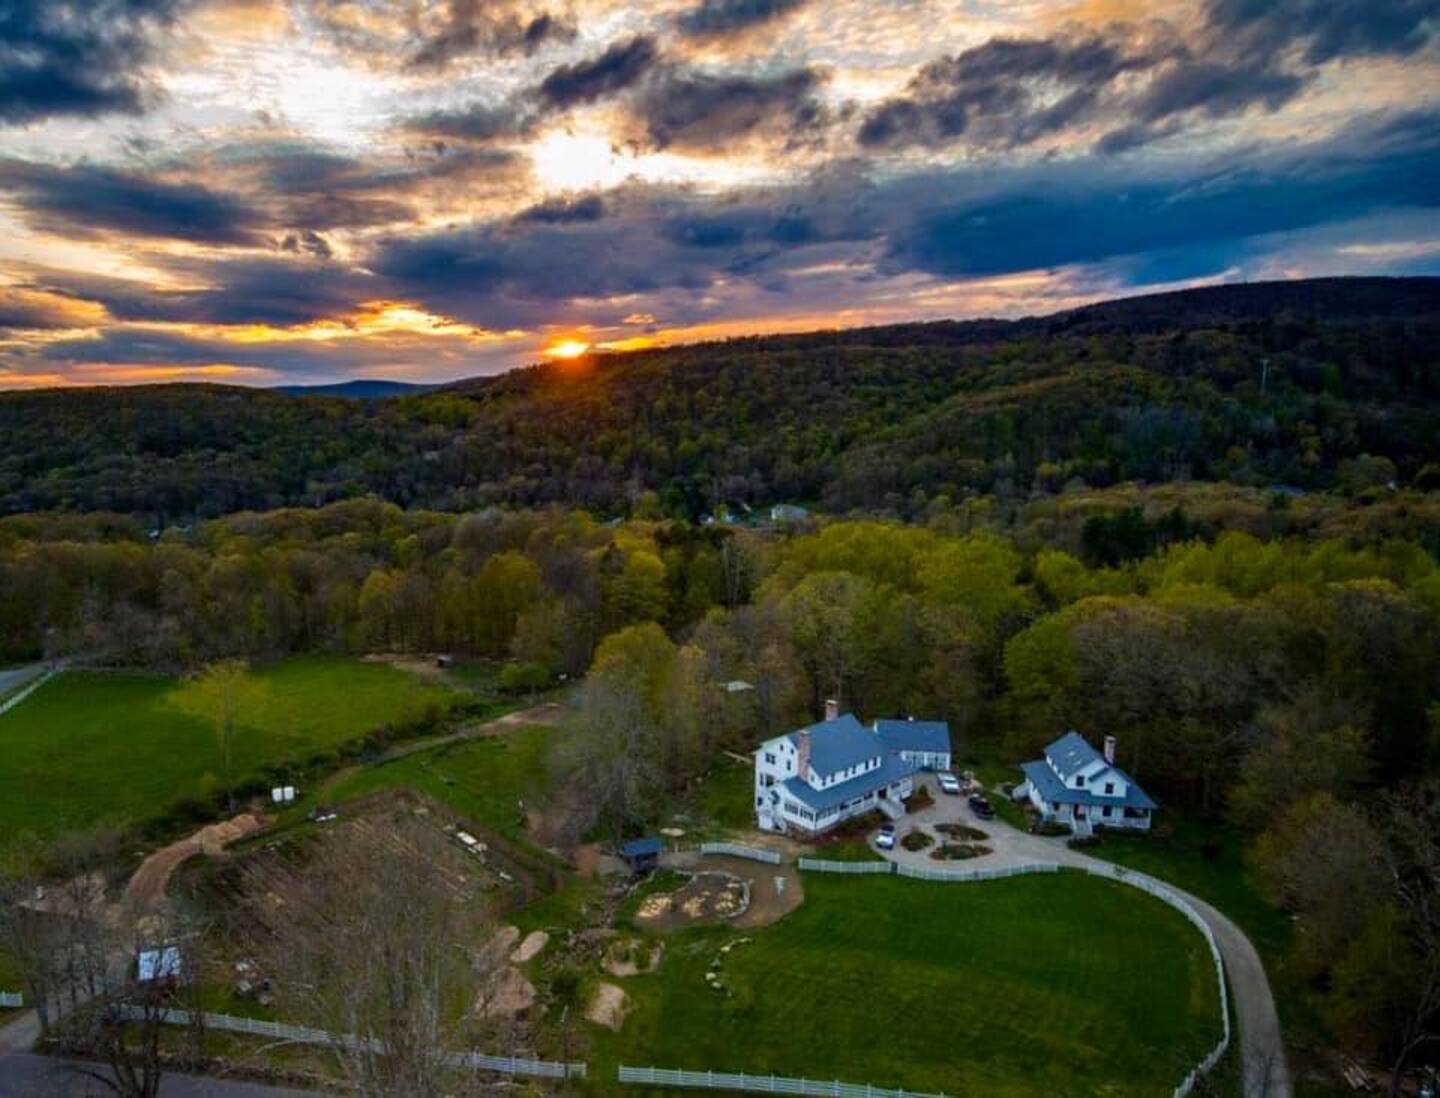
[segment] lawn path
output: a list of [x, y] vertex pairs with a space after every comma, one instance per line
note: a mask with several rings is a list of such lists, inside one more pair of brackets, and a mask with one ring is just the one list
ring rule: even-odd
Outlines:
[[[1137, 878], [1156, 882], [1185, 898], [1194, 907], [1214, 935], [1223, 960], [1236, 1018], [1245, 1098], [1291, 1098], [1292, 1088], [1277, 1011], [1263, 963], [1249, 938], [1230, 918], [1208, 903], [1172, 883], [1070, 849], [1063, 838], [1051, 839], [1025, 833], [1000, 819], [979, 820], [963, 798], [946, 796], [933, 789], [934, 805], [905, 817], [900, 827], [919, 826], [933, 833], [935, 823], [958, 822], [984, 830], [993, 853], [962, 865], [966, 868], [988, 869], [1047, 862], [1074, 868], [1096, 869], [1113, 879]], [[928, 857], [928, 851], [910, 852], [898, 846], [893, 851], [874, 850], [877, 857], [920, 868], [933, 868], [938, 864]]]
[[[528, 708], [511, 712], [487, 721], [465, 726], [451, 733], [393, 746], [368, 766], [381, 765], [415, 754], [463, 741], [496, 737], [523, 727], [532, 726], [550, 726], [558, 723], [569, 713], [569, 708], [564, 702], [548, 702]], [[317, 788], [316, 798], [322, 804], [327, 794], [363, 768], [357, 764], [335, 771]]]

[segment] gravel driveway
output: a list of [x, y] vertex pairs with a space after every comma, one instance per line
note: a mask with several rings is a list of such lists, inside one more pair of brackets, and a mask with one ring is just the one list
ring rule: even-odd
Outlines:
[[[929, 787], [935, 803], [896, 822], [897, 846], [892, 850], [879, 850], [872, 834], [867, 841], [877, 857], [919, 868], [1007, 868], [1023, 864], [1050, 863], [1076, 868], [1089, 867], [1115, 873], [1115, 865], [1068, 848], [1063, 838], [1048, 838], [1024, 833], [1000, 819], [979, 820], [968, 805], [966, 796], [945, 795], [930, 776], [920, 781]], [[1167, 882], [1160, 882], [1189, 901], [1213, 933], [1224, 963], [1234, 1011], [1243, 1069], [1245, 1098], [1290, 1098], [1292, 1091], [1276, 1009], [1264, 967], [1255, 948], [1238, 926], [1211, 905]], [[939, 862], [930, 858], [928, 849], [915, 852], [904, 850], [897, 841], [915, 826], [940, 842], [946, 839], [934, 830], [936, 823], [955, 822], [978, 828], [988, 834], [982, 844], [991, 848], [992, 854], [960, 862]], [[1145, 877], [1131, 870], [1127, 876]]]

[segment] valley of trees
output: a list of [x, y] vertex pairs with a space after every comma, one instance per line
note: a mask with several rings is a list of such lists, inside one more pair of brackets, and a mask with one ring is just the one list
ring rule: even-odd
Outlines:
[[[1432, 1023], [1440, 981], [1440, 935], [1434, 922], [1436, 770], [1440, 759], [1440, 565], [1414, 541], [1260, 538], [1235, 528], [1202, 538], [1181, 511], [1150, 522], [1130, 511], [1081, 525], [1075, 551], [1034, 540], [1037, 525], [1019, 542], [946, 511], [925, 525], [838, 520], [782, 534], [652, 520], [603, 525], [584, 513], [554, 510], [446, 515], [362, 499], [317, 510], [239, 515], [154, 541], [116, 516], [31, 516], [0, 521], [0, 648], [9, 658], [76, 652], [117, 663], [184, 669], [232, 656], [259, 659], [301, 650], [453, 652], [507, 660], [546, 679], [584, 673], [581, 719], [556, 765], [585, 774], [585, 802], [576, 826], [623, 834], [705, 774], [722, 748], [746, 751], [761, 737], [808, 722], [831, 695], [862, 715], [913, 714], [950, 720], [962, 757], [1027, 758], [1067, 726], [1120, 737], [1120, 760], [1174, 811], [1227, 822], [1248, 837], [1257, 874], [1276, 902], [1300, 914], [1294, 957], [1327, 1022], [1353, 1047], [1388, 1056]], [[1138, 555], [1116, 549], [1128, 528], [1149, 530]]]
[[418, 394], [367, 401], [195, 385], [0, 394], [0, 513], [63, 509], [140, 514], [159, 526], [238, 511], [326, 503], [371, 493], [406, 507], [461, 511], [490, 505], [562, 503], [613, 516], [647, 511], [690, 520], [719, 507], [803, 500], [837, 513], [858, 510], [914, 519], [932, 504], [986, 494], [1009, 501], [1070, 486], [1195, 480], [1360, 494], [1397, 482], [1424, 490], [1440, 483], [1440, 279], [1325, 279], [1219, 287], [1110, 302], [1051, 317], [1011, 322], [949, 322], [737, 340], [540, 366]]

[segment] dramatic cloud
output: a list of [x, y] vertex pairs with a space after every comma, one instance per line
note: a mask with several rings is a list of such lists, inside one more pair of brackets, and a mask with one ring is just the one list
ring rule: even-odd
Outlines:
[[1102, 151], [1119, 152], [1174, 133], [1182, 116], [1193, 112], [1217, 119], [1257, 108], [1273, 112], [1293, 100], [1318, 74], [1317, 66], [1336, 58], [1414, 53], [1430, 42], [1440, 5], [1433, 0], [1399, 0], [1383, 4], [1327, 0], [1210, 0], [1195, 28], [1159, 23], [1137, 26], [1117, 24], [1079, 38], [1072, 30], [1044, 39], [999, 38], [921, 68], [902, 94], [872, 109], [858, 131], [859, 144], [868, 148], [941, 147], [961, 140], [976, 146], [1026, 146], [1070, 128], [1100, 123], [1111, 128], [1098, 142]]
[[20, 160], [0, 160], [0, 192], [9, 192], [32, 223], [60, 235], [86, 236], [106, 232], [216, 244], [252, 243], [261, 220], [255, 208], [242, 199], [189, 182], [171, 182], [87, 164], [61, 168]]
[[671, 147], [699, 151], [721, 150], [740, 140], [759, 135], [795, 140], [821, 123], [825, 111], [815, 94], [824, 76], [815, 70], [802, 69], [767, 77], [720, 75], [689, 71], [672, 71], [646, 86], [632, 108], [646, 143], [660, 149]]
[[573, 41], [577, 32], [574, 23], [562, 15], [514, 0], [295, 0], [296, 16], [302, 25], [315, 29], [343, 50], [376, 65], [438, 72], [460, 59], [471, 56], [504, 57], [532, 54], [544, 45]]
[[1048, 310], [1148, 285], [1311, 273], [1439, 273], [1440, 0], [1195, 0], [1188, 2], [957, 4], [952, 0], [681, 0], [648, 6], [593, 0], [0, 0], [0, 385], [59, 379], [123, 382], [178, 376], [254, 381], [376, 372], [419, 380], [456, 377], [524, 362], [557, 337], [619, 348], [769, 330]]
[[154, 57], [157, 38], [184, 6], [184, 0], [6, 0], [0, 4], [0, 122], [26, 123], [52, 116], [94, 116], [110, 112], [140, 112], [149, 86], [145, 71]]
[[718, 37], [742, 33], [758, 26], [778, 20], [803, 6], [808, 0], [701, 0], [695, 7], [683, 13], [677, 20], [677, 27], [683, 34], [697, 38]]
[[547, 107], [565, 109], [605, 97], [635, 85], [659, 60], [659, 51], [654, 38], [639, 35], [613, 44], [597, 57], [556, 68], [547, 75], [537, 89], [538, 97]]

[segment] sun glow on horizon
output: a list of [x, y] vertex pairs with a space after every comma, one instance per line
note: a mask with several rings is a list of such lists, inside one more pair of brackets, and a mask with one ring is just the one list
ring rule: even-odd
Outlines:
[[591, 344], [585, 341], [571, 338], [559, 341], [545, 348], [542, 353], [548, 357], [561, 360], [571, 360], [579, 358], [589, 352], [591, 348]]

